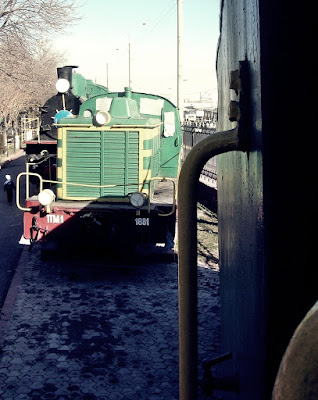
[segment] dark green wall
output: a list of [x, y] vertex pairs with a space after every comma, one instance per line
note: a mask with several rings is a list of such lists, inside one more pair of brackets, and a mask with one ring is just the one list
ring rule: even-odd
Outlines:
[[243, 0], [223, 0], [221, 8], [221, 33], [218, 51], [217, 69], [219, 92], [218, 130], [226, 130], [236, 125], [228, 120], [228, 104], [237, 96], [229, 87], [230, 71], [237, 69], [240, 60], [248, 60], [250, 87], [251, 136], [250, 148], [247, 153], [232, 152], [218, 157], [218, 204], [221, 288], [222, 336], [223, 350], [233, 352], [233, 360], [224, 364], [224, 374], [239, 374], [240, 384], [240, 394], [226, 394], [226, 399], [256, 400], [269, 399], [272, 385], [280, 359], [297, 324], [313, 303], [317, 293], [315, 281], [314, 250], [309, 224], [315, 216], [313, 197], [314, 184], [317, 180], [312, 139], [315, 134], [311, 127], [315, 118], [308, 110], [313, 110], [314, 102], [312, 84], [311, 66], [314, 44], [308, 28], [310, 23], [309, 13], [298, 2]]

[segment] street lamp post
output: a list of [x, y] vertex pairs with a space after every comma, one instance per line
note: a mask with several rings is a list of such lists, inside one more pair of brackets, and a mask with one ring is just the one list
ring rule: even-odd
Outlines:
[[180, 118], [182, 122], [183, 119], [183, 105], [182, 82], [182, 0], [177, 0], [177, 107], [179, 110]]
[[131, 87], [131, 44], [129, 41], [128, 56], [128, 63], [129, 69], [128, 67], [129, 71], [129, 85], [127, 86]]

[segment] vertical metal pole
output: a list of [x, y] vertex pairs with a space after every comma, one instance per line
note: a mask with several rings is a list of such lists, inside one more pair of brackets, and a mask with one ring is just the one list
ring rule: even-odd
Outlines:
[[29, 163], [26, 163], [26, 173], [27, 171], [26, 180], [26, 198], [29, 199]]
[[184, 0], [177, 0], [177, 108], [178, 108], [181, 121], [183, 121], [183, 105], [182, 84], [182, 30], [183, 26], [182, 21], [182, 1]]
[[129, 87], [131, 87], [131, 44], [129, 41], [129, 55], [128, 53], [129, 57]]
[[239, 142], [238, 127], [232, 130], [216, 133], [201, 141], [190, 151], [185, 160], [180, 173], [178, 188], [178, 252], [179, 268], [178, 275], [179, 297], [179, 400], [197, 400], [197, 395], [198, 340], [197, 329], [197, 218], [196, 210], [197, 194], [197, 185], [201, 171], [205, 163], [212, 157], [225, 152], [236, 150], [243, 150], [243, 145]]

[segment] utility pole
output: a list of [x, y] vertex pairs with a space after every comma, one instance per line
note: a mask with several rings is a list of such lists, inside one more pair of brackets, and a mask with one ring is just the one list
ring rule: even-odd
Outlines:
[[182, 86], [182, 30], [183, 26], [182, 15], [182, 1], [184, 0], [177, 0], [177, 108], [178, 108], [181, 121], [183, 121], [183, 105], [184, 99], [183, 101]]
[[131, 87], [131, 44], [129, 41], [129, 49], [128, 53], [130, 54], [128, 54], [129, 60], [129, 87]]

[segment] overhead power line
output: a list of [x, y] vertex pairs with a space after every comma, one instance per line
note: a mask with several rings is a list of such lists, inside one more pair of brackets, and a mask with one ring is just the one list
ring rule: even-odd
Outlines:
[[153, 22], [151, 19], [150, 21], [146, 23], [146, 29], [144, 30], [140, 33], [140, 37], [142, 36], [141, 40], [137, 39], [138, 42], [143, 41], [143, 40], [148, 38], [150, 34], [156, 30], [162, 23], [174, 13], [176, 12], [176, 4], [175, 0], [173, 0], [168, 6], [160, 11], [154, 19]]
[[153, 31], [168, 17], [176, 10], [176, 4], [174, 0], [157, 18], [158, 19], [152, 24], [152, 28], [149, 33], [150, 33]]

